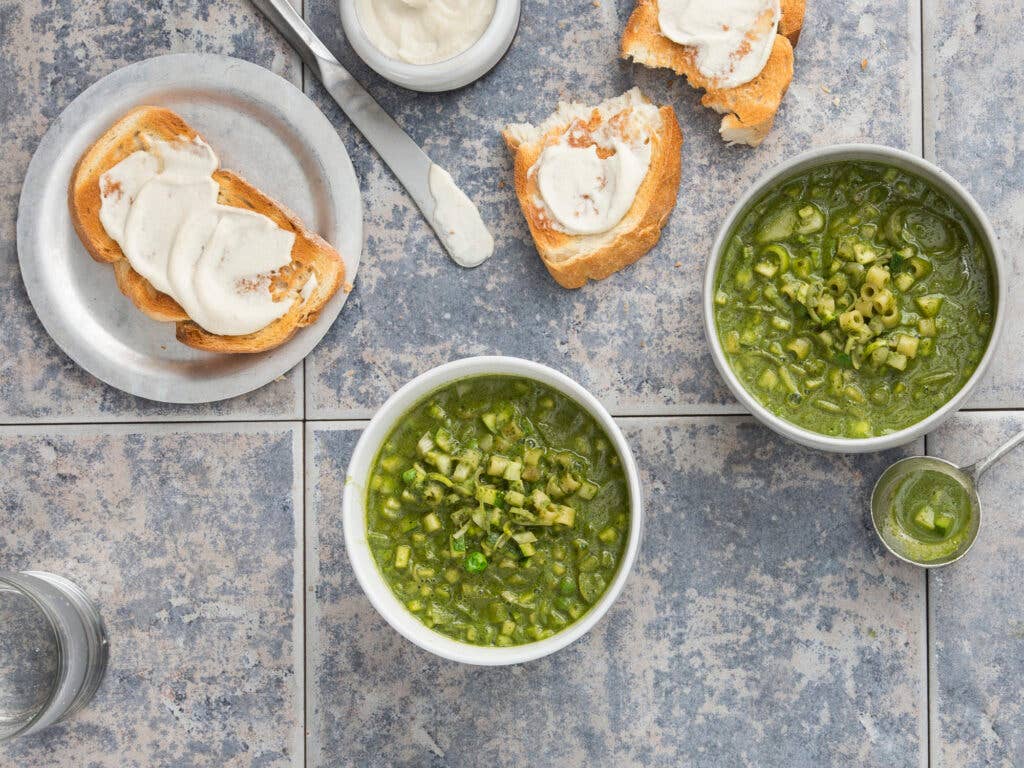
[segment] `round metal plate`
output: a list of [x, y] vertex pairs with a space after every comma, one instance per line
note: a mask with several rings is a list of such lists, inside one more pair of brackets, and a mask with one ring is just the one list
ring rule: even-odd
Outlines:
[[178, 111], [214, 147], [224, 168], [234, 170], [298, 215], [308, 228], [329, 240], [344, 257], [347, 283], [353, 283], [362, 247], [362, 207], [358, 183], [345, 147], [331, 123], [297, 87], [262, 67], [223, 55], [174, 54], [142, 61], [108, 75], [77, 97], [51, 126], [30, 163], [21, 196], [17, 232], [20, 267], [30, 300], [46, 330], [67, 355], [91, 374], [117, 388], [148, 399], [177, 403], [200, 403], [228, 398], [259, 388], [294, 367], [319, 343], [341, 310], [348, 294], [341, 290], [326, 306], [317, 321], [276, 349], [257, 355], [220, 355], [193, 350], [175, 340], [175, 325], [149, 319], [118, 291], [111, 266], [95, 262], [81, 244], [71, 224], [67, 203], [67, 187], [74, 165], [83, 152], [127, 110], [146, 103]]

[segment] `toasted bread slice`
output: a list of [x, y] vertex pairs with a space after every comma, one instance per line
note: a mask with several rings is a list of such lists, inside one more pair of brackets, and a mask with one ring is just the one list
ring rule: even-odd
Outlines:
[[768, 134], [793, 76], [793, 47], [799, 38], [803, 23], [805, 0], [781, 0], [781, 16], [777, 34], [769, 58], [761, 72], [754, 80], [732, 88], [718, 88], [701, 73], [696, 65], [696, 51], [692, 47], [681, 45], [662, 35], [659, 22], [658, 0], [637, 0], [637, 4], [626, 26], [621, 43], [621, 56], [653, 68], [667, 68], [686, 77], [691, 87], [706, 90], [701, 103], [724, 115], [720, 128], [721, 137], [728, 142], [758, 146]]
[[[592, 107], [576, 103], [561, 103], [555, 113], [540, 125], [510, 124], [503, 132], [503, 138], [514, 155], [514, 184], [516, 193], [539, 254], [550, 273], [565, 288], [579, 288], [589, 280], [600, 280], [634, 262], [655, 246], [676, 202], [680, 178], [680, 157], [683, 138], [674, 111], [671, 106], [655, 107], [635, 88], [625, 94]], [[628, 120], [639, 106], [646, 106], [653, 117], [640, 125], [651, 143], [651, 155], [647, 173], [637, 191], [632, 204], [620, 222], [608, 231], [596, 234], [576, 235], [564, 232], [544, 214], [536, 176], [530, 171], [546, 147], [560, 141], [570, 128], [585, 141], [593, 142], [592, 132], [614, 121]]]
[[[137, 150], [144, 149], [152, 139], [191, 141], [200, 135], [174, 112], [160, 107], [142, 106], [130, 111], [109, 129], [82, 155], [73, 172], [68, 186], [68, 202], [73, 225], [83, 244], [94, 259], [112, 265], [118, 287], [143, 313], [156, 320], [177, 323], [176, 338], [194, 348], [215, 352], [234, 353], [256, 353], [282, 345], [297, 329], [313, 323], [323, 307], [343, 284], [345, 271], [341, 256], [321, 237], [307, 230], [295, 215], [234, 173], [219, 168], [212, 176], [220, 187], [219, 204], [252, 210], [268, 217], [280, 227], [296, 234], [290, 262], [273, 275], [269, 288], [274, 300], [294, 299], [288, 312], [257, 332], [241, 336], [227, 336], [210, 333], [193, 322], [173, 298], [156, 290], [151, 283], [133, 269], [118, 244], [108, 236], [99, 218], [101, 205], [100, 178], [106, 171]], [[315, 287], [309, 280], [315, 276]], [[303, 290], [309, 282], [311, 290]]]

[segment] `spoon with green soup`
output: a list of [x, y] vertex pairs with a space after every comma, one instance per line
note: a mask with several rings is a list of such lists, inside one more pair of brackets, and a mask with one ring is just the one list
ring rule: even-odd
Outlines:
[[871, 500], [872, 521], [877, 534], [890, 552], [904, 561], [927, 568], [946, 565], [964, 557], [976, 539], [981, 525], [981, 506], [977, 486], [984, 472], [1024, 439], [1022, 430], [986, 457], [969, 466], [959, 467], [945, 460], [929, 456], [909, 457], [896, 462], [881, 475], [874, 488]]

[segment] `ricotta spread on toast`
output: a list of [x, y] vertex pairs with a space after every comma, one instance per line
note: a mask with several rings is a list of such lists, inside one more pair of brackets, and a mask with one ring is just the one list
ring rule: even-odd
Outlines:
[[101, 207], [99, 217], [105, 232], [120, 246], [133, 269], [149, 281], [154, 288], [177, 301], [193, 321], [210, 333], [236, 336], [256, 332], [287, 313], [295, 298], [274, 300], [269, 287], [275, 272], [289, 263], [296, 235], [277, 226], [271, 219], [259, 213], [217, 203], [220, 187], [212, 175], [220, 165], [213, 149], [199, 138], [173, 142], [146, 138], [146, 149], [135, 151], [100, 176]]
[[659, 120], [657, 107], [651, 104], [636, 104], [594, 126], [579, 119], [574, 120], [557, 141], [546, 146], [529, 172], [536, 177], [539, 199], [535, 201], [553, 228], [571, 235], [599, 234], [613, 229], [628, 213], [647, 174], [652, 156], [651, 133]]
[[658, 0], [658, 20], [662, 35], [679, 44], [692, 47], [696, 50], [695, 63], [699, 71], [719, 88], [737, 87], [755, 79], [765, 67], [773, 47], [781, 15], [781, 0]]

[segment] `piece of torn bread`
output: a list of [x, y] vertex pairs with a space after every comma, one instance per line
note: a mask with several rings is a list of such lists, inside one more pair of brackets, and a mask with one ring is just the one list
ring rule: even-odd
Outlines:
[[[323, 307], [343, 284], [345, 269], [341, 256], [321, 237], [307, 230], [295, 215], [234, 173], [218, 168], [212, 176], [220, 187], [219, 204], [255, 211], [269, 218], [280, 228], [296, 233], [290, 263], [272, 274], [269, 289], [275, 301], [292, 297], [293, 303], [284, 315], [254, 333], [236, 336], [212, 334], [193, 322], [173, 298], [156, 290], [151, 283], [134, 270], [118, 244], [106, 232], [100, 220], [101, 199], [100, 180], [104, 173], [136, 150], [145, 149], [152, 139], [191, 141], [200, 135], [178, 115], [170, 110], [153, 106], [140, 106], [127, 113], [100, 137], [81, 157], [72, 174], [68, 189], [68, 202], [73, 225], [84, 246], [95, 260], [112, 264], [117, 286], [143, 313], [156, 320], [176, 323], [176, 337], [182, 343], [201, 350], [224, 353], [254, 353], [269, 350], [285, 342], [297, 329], [313, 323]], [[315, 288], [304, 291], [311, 276], [315, 276]]]
[[[682, 135], [672, 106], [654, 106], [636, 87], [623, 94], [593, 107], [578, 103], [560, 103], [556, 112], [539, 125], [511, 124], [501, 134], [514, 156], [514, 187], [539, 255], [554, 279], [565, 288], [580, 288], [589, 280], [600, 280], [633, 263], [655, 246], [676, 202], [680, 178]], [[597, 144], [591, 133], [608, 124], [628, 124], [634, 129], [641, 129], [651, 143], [651, 157], [647, 172], [627, 212], [616, 225], [606, 232], [580, 235], [563, 232], [546, 214], [535, 174], [531, 170], [547, 145], [559, 142], [571, 128], [576, 142]], [[651, 119], [638, 120], [637, 107], [647, 107], [643, 114], [651, 113]]]
[[701, 103], [723, 115], [719, 133], [727, 143], [741, 143], [756, 147], [767, 137], [793, 76], [793, 47], [797, 42], [802, 28], [805, 9], [805, 0], [781, 0], [781, 16], [776, 37], [769, 58], [760, 74], [751, 81], [733, 88], [717, 88], [696, 67], [696, 49], [681, 45], [662, 35], [659, 20], [658, 0], [637, 0], [636, 6], [627, 23], [621, 42], [621, 56], [653, 68], [667, 68], [686, 77], [691, 87], [706, 90]]

